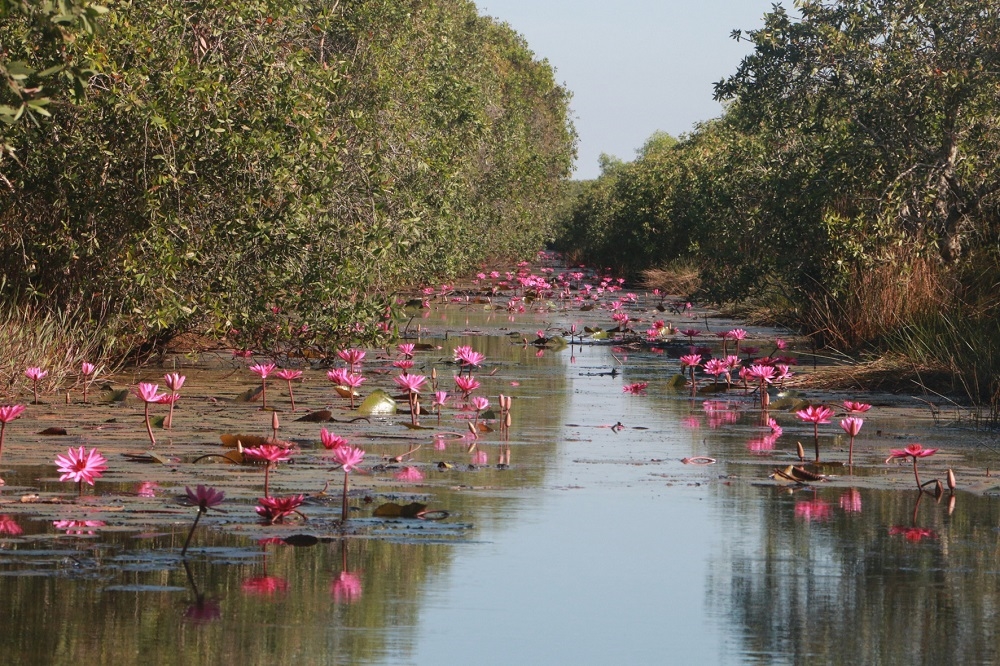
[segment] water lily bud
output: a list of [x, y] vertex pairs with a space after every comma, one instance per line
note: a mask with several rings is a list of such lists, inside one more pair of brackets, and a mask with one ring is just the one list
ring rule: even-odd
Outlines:
[[272, 414], [272, 429], [276, 432], [279, 428], [279, 419], [278, 414], [275, 410]]
[[947, 484], [950, 491], [954, 493], [957, 484], [953, 470], [949, 468], [947, 472]]
[[805, 455], [803, 447], [801, 442], [797, 442], [797, 454], [800, 461], [801, 462], [805, 460]]

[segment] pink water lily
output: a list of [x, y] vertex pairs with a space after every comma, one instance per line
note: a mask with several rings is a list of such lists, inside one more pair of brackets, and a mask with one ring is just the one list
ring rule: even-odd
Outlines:
[[818, 431], [818, 425], [830, 423], [830, 419], [834, 416], [834, 411], [830, 408], [822, 405], [814, 406], [810, 405], [806, 409], [795, 412], [798, 418], [804, 421], [813, 423], [814, 429], [815, 462], [819, 463], [820, 459]]
[[342, 502], [342, 523], [346, 523], [348, 519], [348, 494], [349, 474], [364, 460], [365, 452], [359, 448], [348, 446], [344, 446], [334, 450], [334, 455], [336, 459], [342, 466], [344, 474], [344, 480]]
[[224, 492], [202, 485], [198, 485], [195, 491], [186, 486], [185, 489], [188, 500], [194, 505], [198, 507], [198, 511], [196, 517], [182, 548], [181, 557], [185, 556], [193, 534], [202, 514], [207, 512], [211, 508], [218, 506], [224, 499]]
[[853, 401], [845, 401], [843, 404], [844, 408], [849, 412], [856, 413], [864, 413], [870, 410], [872, 406], [870, 404]]
[[404, 343], [397, 346], [398, 351], [406, 358], [412, 358], [414, 354], [415, 344], [411, 343]]
[[291, 411], [295, 413], [296, 409], [292, 387], [292, 381], [302, 378], [303, 372], [299, 370], [282, 369], [274, 375], [278, 378], [286, 381], [289, 392], [291, 407]]
[[919, 491], [923, 490], [918, 473], [917, 464], [918, 459], [931, 456], [938, 452], [939, 449], [924, 448], [920, 443], [914, 443], [909, 445], [904, 449], [891, 449], [890, 456], [886, 459], [886, 463], [894, 459], [912, 457], [914, 474], [917, 485]]
[[155, 440], [150, 421], [149, 405], [153, 403], [159, 403], [164, 394], [159, 393], [159, 385], [145, 382], [140, 382], [132, 392], [144, 402], [144, 418], [148, 436], [150, 440], [151, 446], [155, 446]]
[[81, 489], [84, 482], [93, 486], [96, 479], [100, 477], [107, 468], [106, 460], [96, 448], [87, 450], [82, 446], [77, 449], [69, 448], [66, 455], [56, 456], [55, 463], [61, 475], [59, 481], [76, 481]]
[[33, 396], [34, 394], [33, 404], [39, 404], [38, 397], [38, 383], [48, 375], [48, 371], [43, 370], [39, 367], [29, 367], [24, 372], [25, 376], [33, 382]]
[[470, 375], [466, 376], [458, 375], [460, 376], [455, 376], [455, 382], [456, 386], [463, 394], [463, 398], [467, 399], [470, 393], [480, 387], [480, 382]]
[[354, 348], [351, 348], [337, 351], [337, 355], [340, 359], [349, 364], [351, 370], [353, 373], [355, 366], [359, 365], [366, 355], [366, 352], [362, 350]]
[[855, 437], [858, 435], [864, 422], [863, 418], [853, 417], [846, 417], [840, 421], [840, 427], [850, 436], [849, 453], [849, 466], [853, 466], [853, 449]]
[[267, 410], [266, 397], [266, 378], [275, 370], [276, 366], [274, 363], [268, 363], [266, 364], [256, 364], [249, 367], [249, 370], [260, 376], [262, 384], [262, 410]]
[[11, 422], [20, 416], [26, 408], [24, 405], [14, 404], [16, 405], [6, 405], [0, 406], [0, 456], [2, 456], [5, 429], [7, 424]]
[[283, 522], [285, 517], [294, 513], [298, 513], [298, 507], [302, 505], [306, 497], [302, 494], [285, 497], [265, 497], [258, 500], [258, 504], [255, 508], [256, 513], [271, 524]]
[[399, 387], [411, 393], [419, 393], [426, 380], [426, 376], [407, 374], [394, 377], [393, 380]]
[[96, 372], [96, 367], [94, 364], [84, 361], [81, 365], [81, 373], [83, 377], [83, 393], [84, 403], [88, 403], [88, 392], [89, 386]]
[[332, 433], [323, 428], [320, 433], [322, 446], [328, 450], [334, 450], [348, 446], [348, 442], [345, 438]]
[[289, 449], [273, 444], [263, 444], [257, 447], [247, 448], [243, 450], [243, 458], [248, 462], [265, 465], [265, 480], [264, 493], [265, 497], [269, 496], [269, 475], [272, 467], [291, 458], [292, 453]]

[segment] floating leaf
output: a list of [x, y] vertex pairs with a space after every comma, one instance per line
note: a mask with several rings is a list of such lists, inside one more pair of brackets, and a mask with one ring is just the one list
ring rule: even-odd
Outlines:
[[256, 447], [265, 444], [272, 444], [276, 442], [268, 438], [255, 435], [243, 435], [223, 434], [219, 436], [223, 445], [230, 448], [236, 448], [239, 442], [245, 447]]
[[493, 409], [489, 409], [481, 414], [481, 419], [496, 419], [497, 415]]
[[361, 403], [357, 409], [358, 413], [365, 416], [374, 415], [391, 415], [396, 413], [396, 402], [387, 393], [380, 389], [376, 389]]
[[311, 412], [295, 420], [297, 421], [304, 422], [329, 422], [332, 417], [332, 412], [329, 410], [319, 410], [317, 411]]
[[244, 461], [244, 457], [242, 453], [236, 449], [231, 450], [222, 455], [225, 458], [236, 464], [242, 464]]
[[567, 341], [563, 337], [559, 336], [555, 336], [548, 339], [546, 346], [550, 349], [554, 351], [559, 351], [567, 347], [568, 345]]
[[234, 401], [239, 402], [253, 402], [259, 399], [263, 391], [263, 386], [256, 386], [240, 394], [234, 398]]
[[353, 397], [358, 397], [361, 395], [357, 391], [353, 391], [348, 387], [340, 385], [335, 385], [334, 388], [335, 392], [339, 395], [344, 398], [351, 398], [353, 392]]
[[452, 469], [453, 465], [449, 463], [442, 461], [437, 463], [437, 465], [438, 469], [443, 470]]
[[161, 416], [155, 416], [150, 418], [150, 422], [153, 427], [164, 428], [166, 420], [166, 414]]
[[151, 451], [146, 451], [141, 453], [127, 452], [122, 454], [126, 459], [132, 462], [168, 464], [174, 461], [158, 453]]
[[597, 331], [591, 335], [591, 339], [596, 340], [605, 340], [609, 339], [609, 334], [604, 331]]
[[38, 433], [39, 435], [54, 436], [64, 436], [68, 434], [65, 428], [57, 427], [48, 427]]
[[409, 422], [403, 422], [403, 425], [410, 429], [419, 430], [430, 430], [434, 428], [430, 426], [422, 426], [418, 424], [414, 424]]
[[718, 393], [725, 392], [729, 390], [729, 386], [722, 382], [717, 384], [713, 383], [698, 389], [698, 394]]
[[826, 476], [821, 474], [817, 474], [805, 469], [804, 467], [790, 465], [783, 469], [776, 469], [770, 477], [776, 480], [781, 480], [801, 484], [828, 480]]
[[383, 504], [376, 508], [373, 514], [374, 517], [387, 518], [418, 518], [428, 507], [424, 504], [414, 502], [404, 506], [394, 503], [389, 503]]

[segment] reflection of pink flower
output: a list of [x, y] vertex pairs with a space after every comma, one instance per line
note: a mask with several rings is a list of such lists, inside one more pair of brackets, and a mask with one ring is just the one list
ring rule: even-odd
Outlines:
[[151, 498], [156, 496], [156, 493], [159, 489], [159, 485], [157, 482], [148, 481], [142, 482], [136, 486], [136, 496]]
[[0, 515], [0, 534], [5, 534], [15, 536], [22, 534], [23, 530], [12, 516], [4, 514], [6, 515]]
[[64, 530], [67, 535], [92, 535], [96, 532], [89, 528], [105, 526], [107, 524], [103, 521], [82, 520], [61, 520], [52, 522], [57, 529]]
[[396, 473], [395, 478], [402, 481], [413, 482], [422, 480], [424, 477], [423, 473], [416, 467], [408, 466]]
[[207, 623], [221, 618], [221, 609], [220, 605], [217, 601], [208, 599], [202, 599], [197, 602], [188, 606], [184, 614], [184, 618], [189, 621], [196, 623]]
[[337, 603], [352, 603], [360, 599], [362, 592], [362, 584], [359, 575], [352, 572], [342, 571], [333, 583], [331, 587], [331, 592], [334, 598]]
[[889, 534], [894, 536], [901, 535], [911, 542], [918, 542], [925, 538], [936, 539], [937, 535], [934, 531], [926, 528], [899, 526], [894, 526], [889, 529]]
[[691, 429], [696, 429], [700, 428], [700, 421], [697, 417], [693, 416], [687, 416], [689, 417], [682, 418], [680, 422], [683, 427]]
[[847, 492], [840, 496], [839, 501], [841, 509], [847, 512], [853, 513], [862, 511], [862, 500], [860, 492], [854, 488], [850, 488]]
[[272, 576], [255, 576], [243, 581], [241, 586], [244, 593], [258, 595], [272, 595], [278, 593], [284, 593], [287, 589], [287, 581], [283, 578]]
[[480, 449], [472, 453], [471, 458], [472, 464], [479, 465], [486, 465], [488, 462], [488, 456], [486, 452]]
[[832, 513], [830, 504], [819, 499], [814, 499], [806, 501], [796, 502], [794, 509], [795, 517], [810, 521], [824, 521], [829, 519]]
[[85, 482], [93, 486], [95, 479], [100, 477], [107, 468], [105, 459], [96, 448], [86, 451], [82, 446], [75, 450], [70, 446], [66, 455], [56, 456], [55, 463], [61, 475], [59, 481]]
[[756, 438], [749, 441], [747, 445], [749, 451], [758, 453], [771, 451], [774, 450], [778, 436], [772, 433], [768, 435]]

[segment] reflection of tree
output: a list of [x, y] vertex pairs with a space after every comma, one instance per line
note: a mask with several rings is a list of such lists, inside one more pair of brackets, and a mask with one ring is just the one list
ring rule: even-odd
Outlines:
[[[949, 518], [946, 501], [936, 504], [932, 496], [925, 496], [912, 525], [916, 493], [867, 491], [840, 504], [844, 489], [825, 489], [815, 498], [772, 496], [769, 491], [745, 487], [724, 498], [734, 525], [757, 524], [760, 529], [727, 531], [725, 552], [714, 560], [707, 586], [710, 604], [725, 613], [738, 627], [742, 652], [770, 663], [974, 663], [991, 662], [999, 656], [994, 608], [1000, 585], [996, 572], [1000, 566], [1000, 537], [994, 530], [1000, 511], [989, 498], [962, 496], [959, 511]], [[795, 515], [795, 505], [803, 500], [828, 503], [833, 510], [829, 520], [811, 522]], [[934, 532], [938, 538], [909, 539], [893, 525]]]

